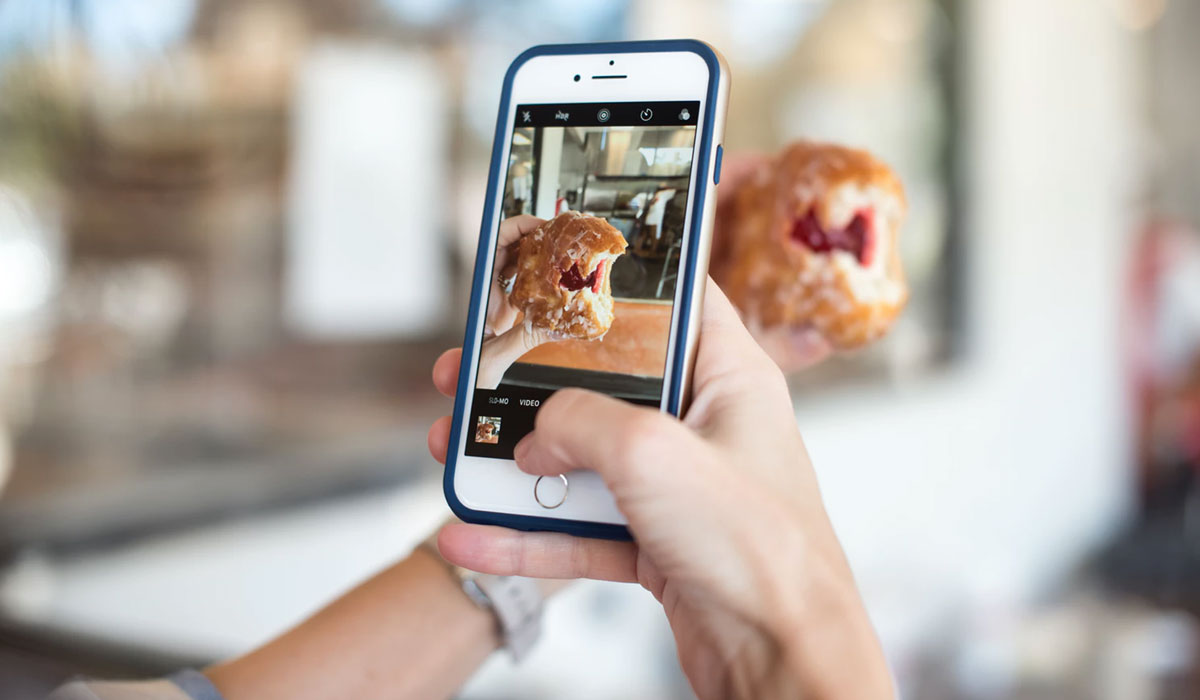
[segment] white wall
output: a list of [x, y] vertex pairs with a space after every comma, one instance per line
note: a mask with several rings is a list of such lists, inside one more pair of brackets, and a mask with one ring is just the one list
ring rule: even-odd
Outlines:
[[1118, 330], [1124, 256], [1133, 216], [1129, 195], [1137, 173], [1132, 156], [1137, 115], [1132, 110], [1135, 84], [1132, 37], [1109, 16], [1106, 4], [1080, 0], [979, 0], [969, 3], [969, 138], [967, 142], [970, 354], [960, 366], [933, 381], [830, 400], [801, 401], [798, 412], [830, 510], [885, 638], [901, 647], [940, 617], [1019, 603], [1071, 568], [1119, 522], [1131, 499], [1130, 439], [1123, 408]]

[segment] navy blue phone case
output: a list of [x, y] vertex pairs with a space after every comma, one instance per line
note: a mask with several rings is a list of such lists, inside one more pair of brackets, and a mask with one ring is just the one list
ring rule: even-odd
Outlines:
[[[463, 348], [473, 343], [482, 317], [480, 311], [488, 286], [484, 271], [477, 261], [488, 257], [496, 192], [505, 174], [501, 167], [513, 79], [519, 67], [534, 56], [668, 52], [692, 52], [702, 57], [710, 70], [704, 123], [701, 132], [701, 154], [711, 154], [715, 109], [720, 77], [720, 63], [710, 46], [695, 40], [663, 40], [651, 41], [608, 42], [535, 46], [521, 53], [508, 68], [503, 85], [490, 166], [486, 201], [478, 248]], [[457, 387], [443, 486], [445, 497], [453, 513], [465, 522], [503, 526], [525, 531], [557, 531], [579, 536], [619, 540], [631, 540], [628, 529], [621, 525], [482, 511], [469, 508], [459, 500], [454, 490], [454, 475], [463, 414], [468, 411], [472, 390], [467, 384], [472, 353], [464, 352]], [[676, 342], [671, 381], [664, 383], [668, 391], [667, 410], [678, 417], [682, 401], [683, 343]], [[694, 199], [689, 233], [695, 240], [698, 235], [707, 189], [703, 184], [710, 175], [708, 156], [696, 163], [698, 190]], [[680, 300], [683, 309], [690, 308], [698, 255], [696, 248], [691, 246], [686, 260], [682, 261], [683, 295]], [[688, 321], [687, 314], [681, 314], [675, 338], [686, 338]]]

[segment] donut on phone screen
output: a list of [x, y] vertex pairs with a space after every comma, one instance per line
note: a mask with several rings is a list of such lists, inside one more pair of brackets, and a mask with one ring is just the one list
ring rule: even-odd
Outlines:
[[624, 236], [604, 219], [569, 210], [544, 223], [532, 232], [522, 237], [517, 249], [515, 274], [511, 282], [510, 303], [524, 314], [524, 322], [528, 327], [544, 331], [558, 338], [601, 339], [611, 327], [614, 316], [611, 288], [612, 265], [628, 246]]
[[711, 273], [757, 335], [815, 328], [836, 350], [863, 346], [885, 333], [906, 303], [908, 291], [899, 256], [898, 234], [907, 208], [902, 185], [892, 170], [866, 152], [833, 145], [799, 142], [790, 146], [737, 189], [718, 217]]

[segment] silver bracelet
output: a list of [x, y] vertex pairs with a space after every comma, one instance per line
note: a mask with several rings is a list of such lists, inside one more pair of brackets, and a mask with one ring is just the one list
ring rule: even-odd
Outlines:
[[452, 564], [444, 560], [436, 546], [436, 533], [420, 545], [446, 566], [447, 570], [458, 580], [462, 589], [469, 599], [479, 608], [490, 611], [496, 619], [500, 638], [515, 662], [522, 660], [540, 638], [544, 599], [540, 586], [536, 580], [518, 576], [499, 576], [475, 572]]

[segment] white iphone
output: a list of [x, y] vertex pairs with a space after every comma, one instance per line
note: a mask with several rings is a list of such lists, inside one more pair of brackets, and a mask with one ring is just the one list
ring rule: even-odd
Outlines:
[[[583, 469], [555, 477], [536, 477], [521, 472], [512, 460], [514, 445], [533, 428], [538, 406], [558, 388], [583, 387], [679, 415], [686, 405], [706, 277], [729, 81], [725, 60], [707, 44], [691, 40], [540, 46], [524, 52], [510, 66], [503, 86], [445, 471], [444, 491], [451, 508], [464, 521], [609, 538], [628, 538], [625, 521], [599, 476]], [[606, 247], [594, 262], [581, 261], [545, 272], [553, 300], [581, 298], [569, 303], [589, 313], [567, 331], [539, 332], [535, 322], [561, 321], [563, 312], [514, 303], [529, 298], [511, 286], [521, 282], [514, 257], [529, 255], [521, 266], [549, 265], [519, 242], [546, 219], [570, 227], [592, 227]]]

